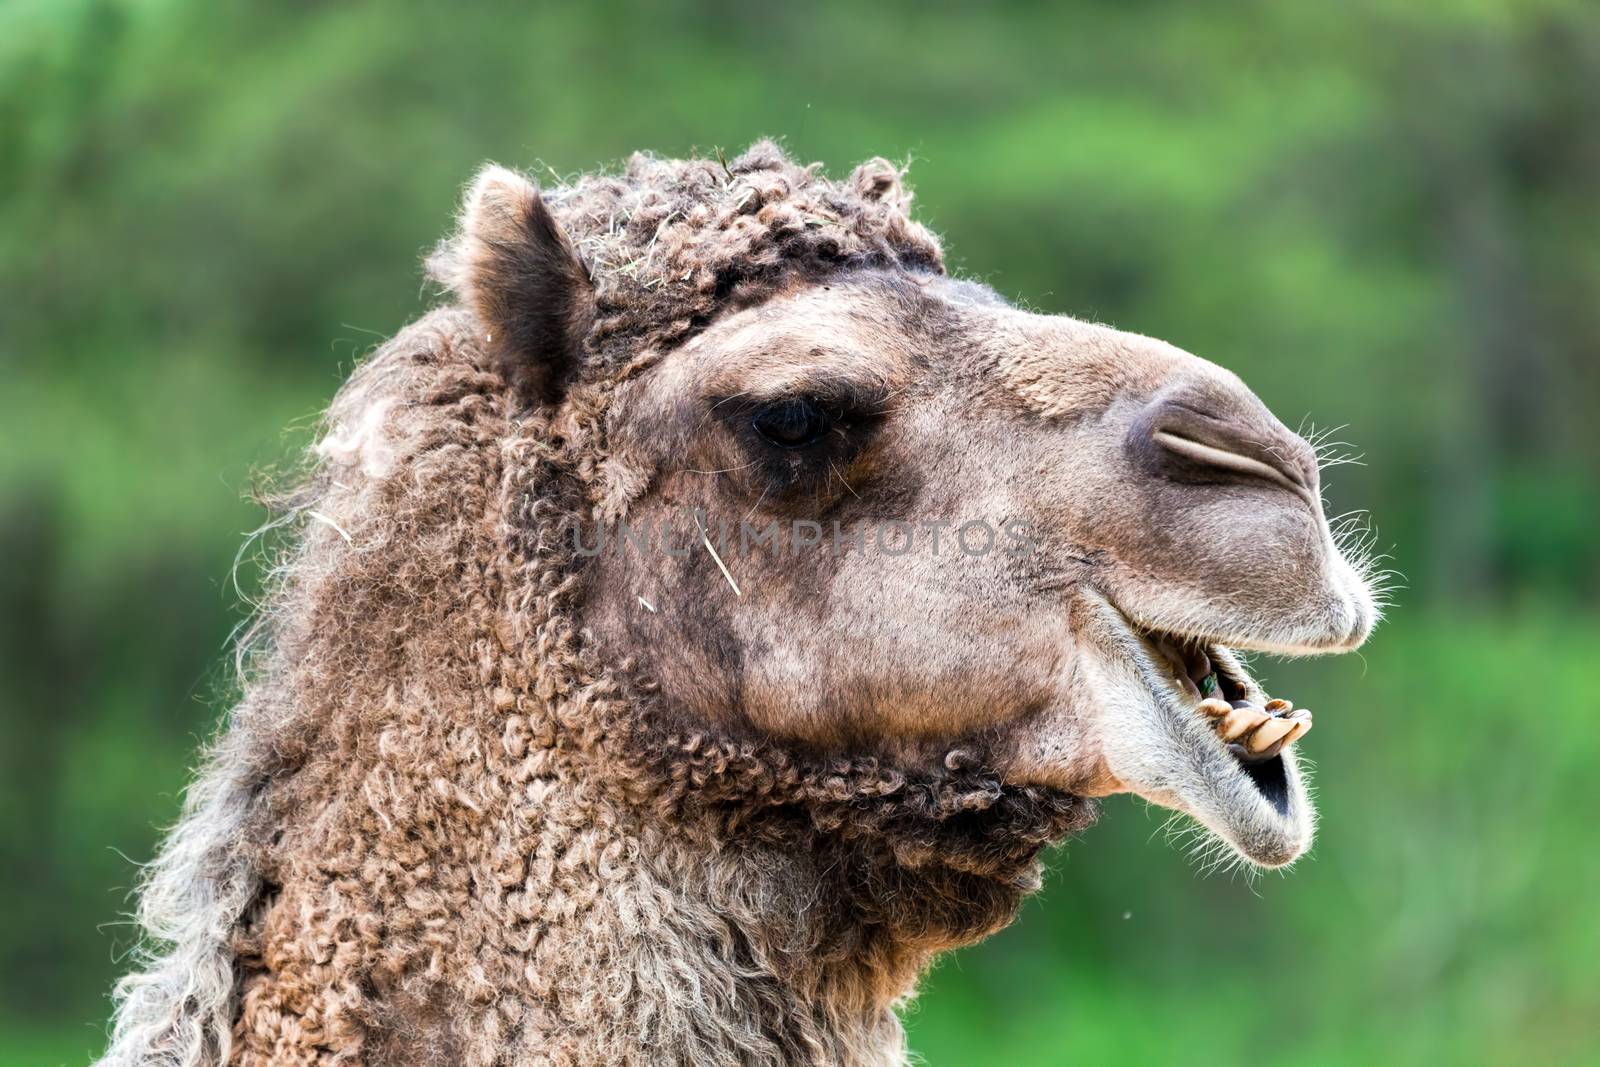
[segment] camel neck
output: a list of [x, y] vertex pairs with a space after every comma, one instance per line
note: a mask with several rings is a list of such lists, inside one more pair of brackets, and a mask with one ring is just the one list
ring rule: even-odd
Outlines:
[[931, 953], [907, 944], [858, 909], [839, 870], [839, 855], [822, 850], [749, 843], [705, 848], [692, 836], [637, 820], [605, 803], [587, 807], [580, 832], [571, 834], [563, 803], [550, 798], [547, 827], [536, 830], [528, 883], [539, 887], [520, 902], [528, 910], [526, 974], [539, 1001], [524, 1039], [534, 1046], [567, 1048], [582, 1062], [895, 1064], [903, 1061], [904, 1034], [893, 1007], [908, 995]]

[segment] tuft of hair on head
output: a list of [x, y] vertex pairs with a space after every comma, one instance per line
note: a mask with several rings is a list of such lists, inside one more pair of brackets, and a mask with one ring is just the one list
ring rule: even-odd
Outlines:
[[583, 341], [595, 317], [595, 289], [591, 276], [570, 239], [551, 213], [535, 183], [516, 171], [490, 163], [481, 170], [466, 194], [456, 235], [442, 244], [428, 260], [429, 274], [455, 292], [477, 315], [486, 330], [485, 344], [499, 361], [503, 375], [524, 401], [533, 406], [558, 403], [576, 370]]
[[912, 196], [904, 183], [905, 169], [897, 166], [882, 157], [875, 157], [860, 164], [850, 176], [848, 185], [853, 193], [865, 200], [882, 203], [903, 214], [908, 213]]

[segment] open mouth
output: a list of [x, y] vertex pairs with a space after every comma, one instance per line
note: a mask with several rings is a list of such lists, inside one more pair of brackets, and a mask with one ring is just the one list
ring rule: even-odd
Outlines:
[[[1136, 683], [1144, 694], [1129, 705], [1124, 725], [1106, 735], [1106, 753], [1111, 770], [1132, 791], [1156, 803], [1189, 814], [1253, 864], [1275, 868], [1291, 862], [1310, 848], [1316, 819], [1295, 754], [1295, 744], [1312, 728], [1311, 712], [1296, 708], [1287, 700], [1270, 698], [1220, 638], [1176, 634], [1138, 623], [1108, 603], [1134, 674], [1121, 676]], [[1115, 688], [1114, 675], [1107, 675], [1102, 683]]]
[[1193, 706], [1262, 795], [1281, 814], [1288, 814], [1287, 772], [1281, 754], [1310, 730], [1314, 721], [1309, 709], [1296, 709], [1288, 699], [1259, 697], [1232, 655], [1205, 641], [1149, 631], [1140, 634], [1158, 653], [1171, 673], [1173, 687]]

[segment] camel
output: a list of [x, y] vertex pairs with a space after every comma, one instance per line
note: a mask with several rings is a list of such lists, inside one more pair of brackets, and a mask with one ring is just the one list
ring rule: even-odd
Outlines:
[[257, 622], [241, 642], [243, 688], [141, 890], [142, 956], [121, 984], [106, 1065], [901, 1064], [908, 1055], [898, 1012], [935, 956], [1003, 928], [1040, 883], [1040, 852], [1093, 822], [1098, 797], [1129, 791], [1188, 816], [1250, 864], [1281, 867], [1311, 846], [1314, 814], [1294, 751], [1311, 715], [1261, 691], [1239, 653], [1317, 654], [1357, 648], [1380, 611], [1362, 563], [1341, 551], [1322, 512], [1317, 455], [1227, 370], [1154, 339], [1016, 308], [985, 286], [948, 275], [939, 239], [912, 218], [901, 170], [877, 159], [834, 181], [763, 141], [734, 160], [634, 157], [624, 169], [541, 191], [521, 173], [489, 165], [470, 186], [456, 229], [427, 263], [449, 299], [367, 357], [336, 395], [300, 480], [277, 497], [275, 527], [292, 532]]

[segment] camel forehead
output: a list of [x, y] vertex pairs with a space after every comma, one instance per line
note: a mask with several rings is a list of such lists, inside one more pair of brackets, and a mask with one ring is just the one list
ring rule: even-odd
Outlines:
[[684, 346], [674, 370], [709, 390], [778, 395], [817, 380], [853, 380], [888, 386], [904, 381], [929, 357], [927, 319], [940, 305], [929, 282], [903, 275], [876, 274], [829, 283], [800, 285], [718, 322]]
[[671, 373], [714, 393], [779, 396], [825, 380], [850, 381], [892, 389], [908, 384], [928, 368], [943, 367], [973, 384], [980, 396], [1027, 414], [1056, 418], [1105, 408], [1120, 394], [1147, 396], [1174, 379], [1212, 379], [1224, 387], [1244, 388], [1231, 372], [1158, 339], [1060, 315], [1044, 315], [1018, 310], [982, 284], [939, 276], [871, 274], [827, 284], [803, 284], [720, 321], [685, 346]]

